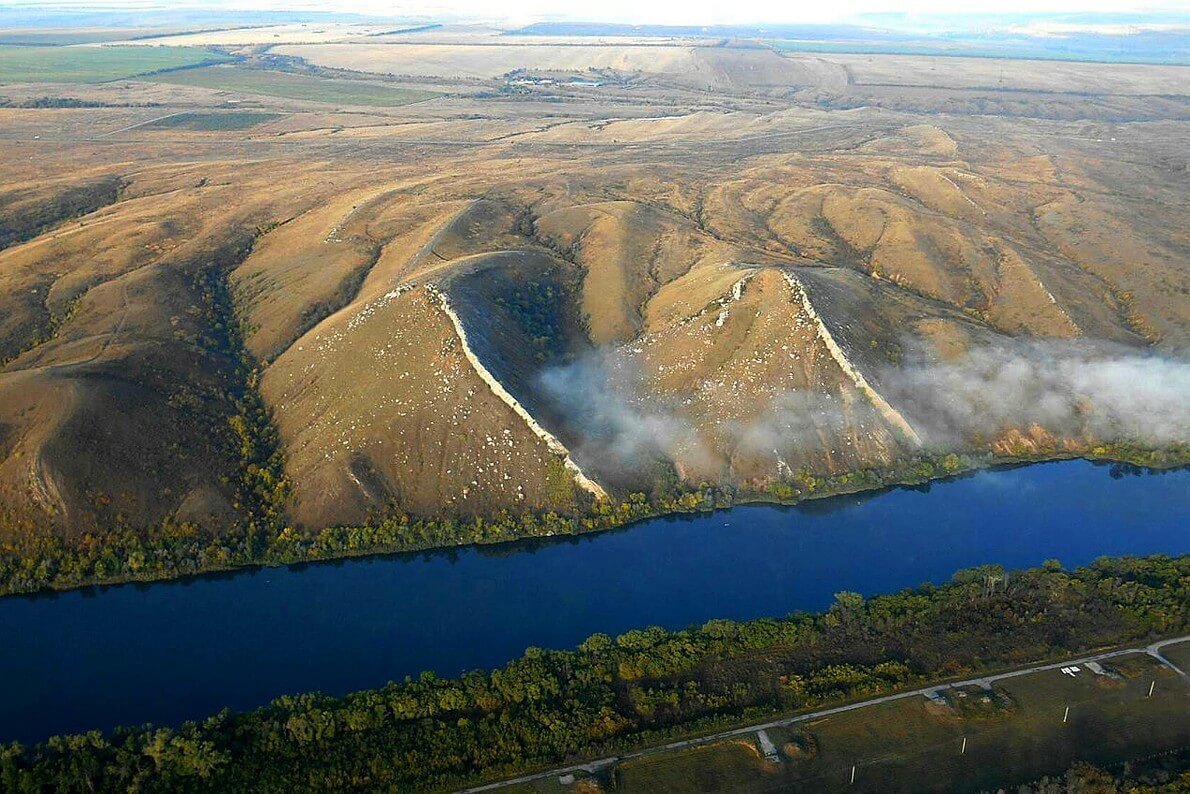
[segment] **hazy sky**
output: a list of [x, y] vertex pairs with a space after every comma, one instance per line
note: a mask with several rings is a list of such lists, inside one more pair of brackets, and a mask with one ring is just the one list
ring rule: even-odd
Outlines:
[[0, 0], [0, 5], [85, 8], [192, 7], [235, 9], [276, 9], [360, 12], [365, 14], [469, 17], [522, 20], [557, 18], [642, 23], [702, 24], [755, 22], [788, 23], [837, 21], [866, 12], [959, 13], [1080, 12], [1190, 11], [1190, 0], [1011, 0], [825, 0], [597, 0], [583, 3], [567, 0], [413, 0], [404, 3], [391, 0], [182, 0], [173, 4], [160, 0]]

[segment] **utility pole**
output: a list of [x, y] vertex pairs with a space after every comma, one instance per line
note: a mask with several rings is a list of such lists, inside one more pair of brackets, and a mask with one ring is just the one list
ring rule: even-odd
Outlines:
[[1063, 719], [1063, 724], [1067, 723], [1070, 707], [1066, 706]]
[[1147, 697], [1152, 697], [1154, 691], [1155, 685], [1155, 680], [1153, 680], [1148, 691]]
[[850, 784], [854, 784], [856, 776], [856, 767], [854, 764], [851, 769]]
[[961, 755], [965, 754], [965, 752], [967, 744], [967, 737], [964, 736], [962, 740], [961, 753], [960, 752]]

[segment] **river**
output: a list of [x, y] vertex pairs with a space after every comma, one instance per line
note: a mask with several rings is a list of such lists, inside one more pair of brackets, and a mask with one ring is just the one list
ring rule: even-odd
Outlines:
[[982, 472], [926, 487], [834, 498], [791, 508], [750, 504], [708, 515], [654, 519], [620, 530], [572, 538], [234, 572], [159, 583], [90, 588], [61, 593], [0, 599], [0, 741], [34, 741], [59, 733], [143, 723], [173, 724], [219, 711], [257, 707], [281, 694], [317, 690], [335, 694], [375, 686], [429, 669], [443, 676], [500, 665], [532, 646], [566, 649], [596, 632], [616, 633], [650, 624], [678, 628], [716, 618], [745, 619], [825, 608], [842, 589], [874, 594], [948, 579], [955, 570], [989, 562], [1025, 568], [1055, 557], [1071, 567], [1108, 554], [1190, 553], [1190, 471], [1128, 474], [1080, 460]]

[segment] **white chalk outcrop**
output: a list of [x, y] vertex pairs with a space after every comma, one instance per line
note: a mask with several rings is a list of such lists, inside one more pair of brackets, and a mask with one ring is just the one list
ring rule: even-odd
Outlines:
[[560, 456], [565, 467], [572, 475], [576, 484], [599, 499], [608, 499], [609, 495], [599, 484], [585, 474], [573, 460], [567, 447], [555, 436], [539, 424], [536, 420], [502, 384], [492, 374], [474, 353], [468, 342], [467, 335], [461, 320], [450, 304], [446, 294], [433, 285], [427, 285], [426, 289], [434, 296], [443, 311], [451, 321], [466, 357], [480, 378], [488, 385], [492, 392], [522, 418], [534, 434], [545, 442], [550, 451]]
[[858, 390], [866, 396], [882, 417], [898, 430], [910, 442], [916, 446], [922, 446], [922, 440], [908, 421], [872, 387], [851, 362], [828, 329], [811, 302], [807, 292], [799, 280], [790, 271], [782, 271], [795, 296], [799, 299], [803, 309], [815, 324], [818, 334], [833, 358], [841, 369], [852, 381]]

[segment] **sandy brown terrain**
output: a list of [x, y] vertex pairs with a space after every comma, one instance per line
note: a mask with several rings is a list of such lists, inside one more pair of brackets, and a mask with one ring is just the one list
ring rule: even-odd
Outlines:
[[[386, 108], [314, 94], [302, 99], [171, 84], [167, 75], [94, 84], [25, 83], [0, 86], [10, 103], [57, 96], [95, 107], [0, 108], [0, 368], [0, 502], [5, 533], [82, 531], [190, 520], [216, 529], [247, 509], [240, 481], [254, 454], [237, 425], [257, 394], [279, 435], [288, 524], [303, 532], [401, 513], [463, 517], [588, 509], [596, 500], [708, 482], [759, 493], [781, 484], [959, 450], [1076, 451], [1106, 439], [1158, 444], [1190, 440], [1184, 412], [1158, 440], [1097, 421], [1105, 409], [993, 411], [994, 421], [940, 429], [901, 375], [914, 367], [943, 366], [985, 350], [1004, 356], [1022, 344], [1111, 346], [1114, 359], [1184, 362], [1190, 343], [1184, 68], [971, 59], [785, 54], [753, 41], [715, 48], [683, 42], [517, 40], [459, 28], [376, 38], [372, 29], [259, 30], [191, 35], [186, 43], [219, 44], [247, 60], [234, 66], [437, 91], [444, 97]], [[1029, 348], [1036, 357], [1081, 348]]]

